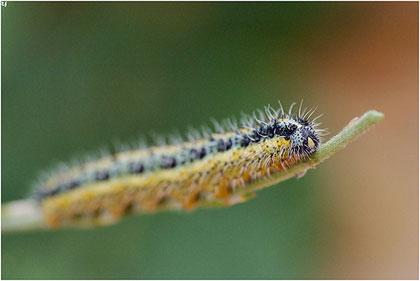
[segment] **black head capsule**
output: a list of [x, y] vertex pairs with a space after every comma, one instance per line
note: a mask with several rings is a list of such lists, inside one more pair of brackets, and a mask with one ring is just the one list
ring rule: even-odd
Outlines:
[[310, 155], [317, 151], [320, 143], [320, 139], [316, 131], [309, 125], [305, 126], [301, 124], [290, 136], [292, 150], [295, 154], [302, 155]]

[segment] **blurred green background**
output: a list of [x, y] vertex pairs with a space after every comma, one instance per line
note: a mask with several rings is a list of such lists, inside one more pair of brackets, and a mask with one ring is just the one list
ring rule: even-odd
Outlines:
[[199, 210], [192, 213], [167, 213], [131, 217], [114, 226], [92, 230], [67, 230], [7, 235], [2, 235], [2, 279], [109, 279], [240, 278], [249, 279], [354, 278], [418, 278], [418, 28], [417, 3], [182, 3], [148, 2], [94, 3], [10, 2], [2, 11], [2, 203], [23, 198], [30, 193], [30, 186], [40, 172], [57, 163], [122, 142], [134, 142], [138, 136], [156, 132], [163, 134], [209, 123], [209, 117], [220, 119], [281, 101], [286, 104], [303, 99], [307, 105], [318, 105], [325, 125], [333, 134], [352, 118], [371, 108], [385, 111], [386, 121], [348, 148], [299, 180], [294, 179], [262, 191], [252, 201], [229, 208]]

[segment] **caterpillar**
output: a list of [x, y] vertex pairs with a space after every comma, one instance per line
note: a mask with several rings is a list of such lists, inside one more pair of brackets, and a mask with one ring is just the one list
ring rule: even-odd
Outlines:
[[301, 101], [298, 112], [294, 113], [294, 102], [286, 113], [280, 101], [277, 109], [269, 105], [251, 114], [244, 114], [239, 122], [229, 119], [222, 122], [213, 121], [214, 129], [206, 129], [202, 132], [191, 130], [186, 137], [168, 143], [135, 149], [126, 149], [73, 165], [65, 166], [40, 178], [35, 188], [34, 197], [40, 205], [47, 225], [51, 227], [70, 226], [89, 226], [110, 224], [131, 213], [150, 213], [163, 210], [187, 210], [215, 204], [223, 206], [236, 204], [244, 201], [254, 193], [246, 189], [247, 185], [276, 173], [280, 173], [300, 161], [307, 159], [318, 150], [325, 132], [317, 121], [322, 115], [311, 118], [317, 107], [303, 110]]

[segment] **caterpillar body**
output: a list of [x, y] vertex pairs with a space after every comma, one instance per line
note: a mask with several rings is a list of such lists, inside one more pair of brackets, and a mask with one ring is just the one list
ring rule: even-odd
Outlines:
[[267, 105], [264, 111], [260, 110], [252, 115], [244, 115], [239, 124], [229, 120], [222, 123], [214, 122], [214, 132], [190, 133], [187, 140], [165, 145], [156, 145], [141, 149], [129, 149], [88, 161], [53, 172], [39, 181], [34, 194], [41, 206], [46, 223], [51, 227], [78, 225], [87, 226], [109, 224], [130, 213], [148, 213], [162, 210], [193, 209], [197, 207], [215, 204], [232, 205], [246, 200], [254, 192], [246, 189], [247, 185], [276, 173], [280, 173], [297, 162], [308, 158], [319, 148], [324, 131], [316, 120], [321, 116], [311, 119], [316, 108], [302, 110], [302, 102], [297, 113], [293, 113], [293, 103], [286, 114], [280, 102], [279, 108], [275, 109]]

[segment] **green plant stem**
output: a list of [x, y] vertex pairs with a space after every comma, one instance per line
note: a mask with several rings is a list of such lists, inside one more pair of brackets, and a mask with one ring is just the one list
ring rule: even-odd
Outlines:
[[[244, 192], [250, 192], [276, 184], [290, 178], [303, 175], [309, 169], [314, 168], [322, 162], [344, 148], [348, 144], [367, 131], [384, 118], [384, 114], [374, 110], [367, 112], [359, 118], [355, 118], [336, 135], [321, 146], [317, 153], [311, 156], [311, 159], [299, 163], [280, 173], [275, 174], [268, 178], [256, 182], [247, 186]], [[31, 199], [13, 201], [6, 204], [1, 208], [1, 228], [3, 233], [12, 232], [18, 232], [38, 229], [46, 229], [47, 227], [44, 223], [40, 206]]]

